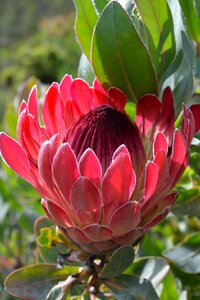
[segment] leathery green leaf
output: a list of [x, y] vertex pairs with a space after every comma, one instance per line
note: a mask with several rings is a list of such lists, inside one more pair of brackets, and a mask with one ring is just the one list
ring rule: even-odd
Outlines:
[[138, 9], [146, 29], [148, 43], [148, 47], [152, 60], [157, 72], [159, 78], [163, 73], [169, 65], [173, 59], [176, 51], [176, 47], [174, 35], [174, 29], [172, 16], [168, 4], [166, 0], [135, 0], [135, 3]]
[[146, 93], [153, 93], [158, 94], [158, 85], [156, 75], [148, 52], [137, 32], [131, 20], [126, 12], [119, 3], [115, 1], [111, 1], [106, 7], [102, 13], [98, 21], [94, 31], [92, 44], [91, 59], [94, 71], [102, 85], [107, 89], [111, 86], [116, 86], [125, 92], [131, 100], [135, 100]]
[[116, 250], [111, 256], [108, 262], [109, 263], [106, 263], [101, 272], [99, 275], [100, 277], [104, 278], [115, 277], [119, 275], [125, 270], [126, 270], [129, 265], [133, 262], [134, 256], [134, 251], [132, 246], [126, 245], [125, 245]]
[[113, 280], [107, 281], [106, 284], [110, 289], [113, 295], [119, 300], [146, 300], [144, 299], [153, 300], [157, 300], [159, 299], [151, 283], [147, 280], [143, 278], [136, 276], [124, 275], [122, 275]]
[[92, 0], [94, 6], [98, 15], [99, 16], [103, 10], [106, 5], [108, 4], [109, 0]]
[[148, 256], [150, 257], [143, 257], [134, 262], [126, 271], [125, 273], [131, 275], [136, 275], [149, 280], [155, 288], [160, 284], [169, 271], [169, 266], [164, 258], [158, 257]]
[[57, 269], [57, 266], [53, 264], [38, 264], [19, 269], [13, 272], [6, 278], [5, 283], [5, 287], [7, 292], [16, 297], [24, 299], [35, 300], [35, 299], [40, 300], [44, 300], [49, 292], [53, 287], [55, 285], [60, 281], [66, 280], [66, 278], [70, 275], [78, 272], [79, 268], [77, 267], [65, 267], [61, 269]]
[[93, 2], [89, 0], [85, 1], [79, 0], [74, 0], [75, 5], [76, 9], [76, 34], [80, 44], [83, 50], [88, 58], [90, 57], [90, 49], [93, 31], [94, 28], [98, 19], [98, 17], [95, 9], [92, 3]]
[[174, 276], [172, 272], [170, 270], [167, 275], [162, 282], [160, 288], [161, 286], [159, 297], [160, 295], [160, 300], [169, 300], [167, 299], [174, 300], [179, 300], [180, 292]]
[[[199, 1], [191, 0], [179, 0], [181, 6], [185, 16], [186, 20], [187, 30], [190, 35], [195, 41], [199, 43], [200, 41], [200, 8]], [[196, 4], [197, 2], [197, 6]]]
[[181, 270], [186, 273], [191, 274], [200, 274], [200, 237], [199, 233], [198, 233], [188, 236], [185, 240], [185, 241], [171, 250], [165, 252], [164, 255], [168, 260], [174, 264]]
[[91, 65], [84, 53], [83, 53], [80, 59], [78, 70], [78, 77], [79, 77], [85, 80], [88, 84], [92, 86], [93, 82], [95, 78], [95, 76]]
[[200, 237], [199, 233], [195, 233], [190, 235], [181, 243], [172, 249], [167, 251], [163, 254], [168, 260], [172, 270], [175, 275], [182, 281], [183, 285], [187, 286], [188, 287], [195, 286], [199, 286], [200, 284], [200, 245]]

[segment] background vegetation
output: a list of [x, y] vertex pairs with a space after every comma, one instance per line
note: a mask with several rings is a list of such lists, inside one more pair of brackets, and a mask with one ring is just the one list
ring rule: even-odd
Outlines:
[[21, 92], [23, 87], [22, 83], [32, 77], [38, 80], [43, 84], [47, 84], [53, 81], [59, 81], [67, 71], [74, 76], [76, 75], [80, 53], [79, 47], [76, 41], [74, 31], [74, 22], [75, 14], [73, 4], [71, 0], [57, 0], [59, 1], [38, 0], [34, 1], [26, 0], [11, 1], [1, 0], [0, 3], [0, 68], [0, 112], [1, 120], [6, 106], [16, 95], [17, 91]]

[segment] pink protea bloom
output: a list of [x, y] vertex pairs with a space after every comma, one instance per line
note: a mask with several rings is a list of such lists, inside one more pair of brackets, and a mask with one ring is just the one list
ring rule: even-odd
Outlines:
[[18, 141], [14, 140], [2, 132], [0, 138], [0, 146], [1, 154], [6, 163], [20, 176], [32, 184], [42, 197], [42, 206], [48, 217], [57, 225], [66, 238], [70, 240], [85, 252], [98, 254], [113, 250], [121, 245], [134, 243], [151, 228], [162, 221], [168, 213], [176, 198], [176, 193], [171, 191], [187, 166], [189, 155], [189, 147], [193, 136], [200, 128], [200, 105], [194, 105], [189, 108], [184, 107], [183, 119], [181, 129], [174, 129], [174, 120], [173, 97], [169, 87], [164, 92], [162, 102], [154, 95], [146, 95], [139, 99], [136, 109], [136, 119], [134, 123], [124, 112], [126, 97], [118, 88], [111, 88], [106, 92], [95, 79], [93, 87], [89, 87], [82, 79], [73, 79], [67, 74], [60, 84], [53, 83], [47, 91], [42, 107], [42, 117], [44, 125], [40, 126], [38, 111], [38, 104], [36, 88], [32, 89], [27, 103], [23, 101], [20, 108], [17, 127]]

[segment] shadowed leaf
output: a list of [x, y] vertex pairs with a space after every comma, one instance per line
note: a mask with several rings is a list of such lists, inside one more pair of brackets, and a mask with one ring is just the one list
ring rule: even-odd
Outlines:
[[119, 275], [125, 270], [126, 270], [129, 265], [133, 262], [134, 256], [134, 251], [132, 246], [125, 245], [116, 250], [109, 259], [108, 263], [106, 263], [99, 275], [102, 279], [103, 278], [115, 277]]
[[62, 269], [57, 269], [57, 266], [52, 264], [37, 264], [39, 265], [34, 265], [19, 269], [13, 272], [7, 277], [5, 281], [5, 285], [6, 291], [12, 295], [23, 299], [36, 300], [44, 300], [49, 292], [55, 284], [66, 279], [70, 275], [78, 272], [79, 268], [77, 267], [65, 267]]

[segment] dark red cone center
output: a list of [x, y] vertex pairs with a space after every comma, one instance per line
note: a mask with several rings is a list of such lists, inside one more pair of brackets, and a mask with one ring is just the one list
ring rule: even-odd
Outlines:
[[144, 151], [139, 131], [135, 123], [130, 120], [127, 115], [107, 105], [103, 105], [92, 110], [75, 122], [70, 129], [67, 135], [66, 140], [71, 146], [79, 160], [80, 157], [87, 148], [91, 148], [95, 152], [101, 163], [103, 172], [105, 171], [111, 162], [113, 154], [118, 147], [122, 144], [125, 144], [130, 153], [133, 163], [138, 170], [137, 165], [144, 161]]

